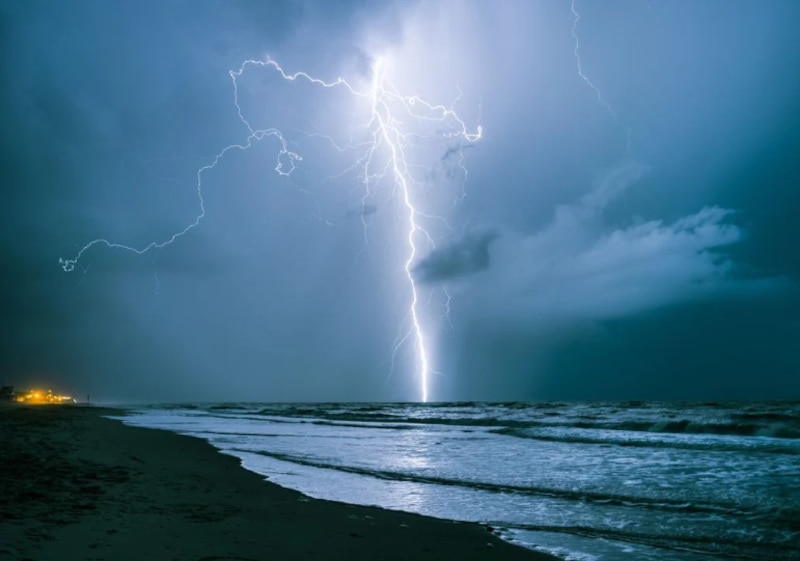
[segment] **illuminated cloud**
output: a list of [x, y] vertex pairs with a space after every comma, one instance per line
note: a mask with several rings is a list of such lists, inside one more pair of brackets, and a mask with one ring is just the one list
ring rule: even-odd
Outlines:
[[491, 248], [492, 267], [486, 275], [477, 279], [469, 291], [481, 314], [498, 315], [522, 320], [546, 317], [603, 318], [623, 316], [690, 299], [715, 296], [725, 292], [752, 288], [769, 282], [737, 279], [735, 263], [724, 253], [726, 248], [744, 239], [745, 232], [731, 221], [733, 211], [715, 206], [707, 206], [694, 213], [670, 222], [659, 220], [636, 221], [624, 227], [611, 227], [604, 222], [603, 211], [617, 196], [636, 184], [647, 169], [639, 164], [627, 164], [617, 168], [576, 204], [558, 206], [550, 223], [539, 232], [529, 235], [505, 235]]

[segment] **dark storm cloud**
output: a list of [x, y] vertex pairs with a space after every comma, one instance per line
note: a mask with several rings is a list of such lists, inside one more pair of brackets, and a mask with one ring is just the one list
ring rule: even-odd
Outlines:
[[291, 71], [308, 70], [331, 81], [341, 74], [366, 87], [375, 57], [389, 53], [397, 92], [453, 106], [469, 129], [482, 124], [483, 139], [464, 144], [425, 127], [406, 138], [414, 183], [410, 196], [438, 248], [418, 262], [419, 316], [429, 335], [436, 398], [486, 399], [797, 396], [799, 317], [799, 154], [800, 46], [796, 37], [800, 5], [792, 0], [761, 2], [694, 1], [578, 0], [581, 66], [608, 106], [578, 73], [569, 1], [328, 2], [321, 0], [254, 1], [76, 2], [0, 1], [0, 291], [1, 381], [22, 384], [43, 373], [72, 392], [132, 399], [380, 400], [417, 398], [414, 344], [401, 346], [394, 374], [388, 377], [394, 344], [405, 334], [409, 292], [403, 265], [408, 255], [407, 208], [390, 180], [365, 198], [363, 178], [353, 169], [367, 115], [349, 94], [282, 82], [263, 69], [249, 68], [238, 89], [243, 112], [260, 127], [278, 126], [303, 157], [291, 179], [275, 175], [276, 139], [228, 155], [202, 178], [206, 215], [196, 228], [168, 248], [143, 255], [97, 245], [86, 252], [73, 273], [64, 273], [57, 263], [98, 237], [140, 248], [180, 231], [198, 216], [197, 172], [227, 145], [244, 142], [248, 131], [237, 116], [229, 70], [270, 53]]
[[[309, 287], [318, 279], [337, 282], [329, 271], [302, 272], [305, 260], [325, 263], [312, 247], [337, 254], [324, 243], [331, 230], [319, 226], [313, 202], [300, 188], [276, 190], [266, 181], [273, 156], [243, 160], [238, 153], [203, 178], [207, 214], [199, 227], [170, 247], [141, 255], [99, 244], [87, 251], [73, 273], [64, 273], [57, 264], [60, 257], [71, 258], [89, 241], [99, 237], [137, 248], [168, 237], [192, 223], [199, 211], [196, 187], [198, 167], [209, 164], [221, 148], [246, 136], [234, 110], [229, 72], [244, 60], [287, 49], [325, 49], [331, 60], [354, 49], [351, 34], [355, 19], [381, 7], [346, 1], [332, 9], [326, 2], [198, 2], [177, 0], [161, 3], [87, 1], [68, 5], [57, 1], [7, 2], [0, 4], [0, 82], [0, 143], [4, 157], [0, 172], [0, 249], [3, 255], [0, 329], [1, 381], [21, 385], [42, 381], [79, 393], [90, 387], [94, 396], [130, 399], [190, 398], [184, 391], [211, 398], [223, 387], [244, 397], [244, 387], [264, 384], [286, 391], [292, 383], [281, 379], [279, 364], [304, 344], [299, 339], [322, 338], [326, 330], [313, 331], [305, 322], [306, 304], [323, 311], [328, 304]], [[370, 355], [345, 343], [332, 350], [341, 357]], [[276, 288], [285, 282], [319, 296], [303, 297]], [[339, 364], [325, 349], [306, 355]], [[232, 369], [253, 374], [222, 383]], [[305, 367], [312, 377], [326, 373], [310, 361]], [[268, 362], [274, 365], [273, 383], [268, 383]], [[360, 298], [369, 303], [368, 291], [361, 287]]]
[[370, 215], [376, 213], [378, 209], [377, 206], [373, 205], [363, 205], [361, 212], [360, 211], [361, 216], [365, 216]]
[[362, 204], [357, 208], [348, 210], [346, 213], [346, 218], [356, 218], [358, 217], [363, 218], [372, 215], [378, 212], [378, 208], [376, 205], [368, 204]]
[[490, 246], [498, 238], [498, 233], [492, 230], [471, 231], [456, 240], [435, 249], [420, 261], [412, 271], [417, 279], [426, 283], [445, 281], [473, 274], [488, 269], [490, 265]]

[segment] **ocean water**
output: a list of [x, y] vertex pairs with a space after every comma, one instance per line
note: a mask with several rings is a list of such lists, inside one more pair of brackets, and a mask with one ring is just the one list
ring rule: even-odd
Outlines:
[[244, 467], [309, 496], [415, 512], [436, 517], [486, 523], [506, 539], [573, 561], [701, 561], [747, 559], [777, 561], [800, 560], [800, 402], [738, 403], [669, 403], [647, 402], [603, 403], [519, 403], [353, 404], [268, 404], [258, 403], [155, 406], [134, 409], [122, 420], [131, 425], [160, 428], [204, 438], [224, 453], [240, 457]]

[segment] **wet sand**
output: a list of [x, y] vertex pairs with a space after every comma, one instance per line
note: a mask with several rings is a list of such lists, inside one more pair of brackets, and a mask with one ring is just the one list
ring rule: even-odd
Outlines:
[[480, 525], [438, 520], [417, 515], [307, 498], [298, 492], [279, 487], [240, 467], [238, 459], [217, 453], [206, 441], [158, 430], [130, 427], [102, 416], [121, 413], [113, 410], [78, 406], [5, 406], [0, 407], [0, 559], [23, 561], [119, 561], [168, 560], [193, 561], [372, 560], [547, 561], [555, 558], [506, 543]]

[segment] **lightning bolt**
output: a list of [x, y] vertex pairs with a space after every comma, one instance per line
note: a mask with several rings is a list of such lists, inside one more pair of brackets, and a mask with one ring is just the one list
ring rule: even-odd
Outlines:
[[376, 146], [378, 138], [387, 144], [391, 155], [390, 160], [394, 180], [401, 190], [403, 200], [408, 212], [408, 227], [407, 238], [409, 253], [404, 265], [404, 269], [411, 291], [410, 314], [419, 364], [418, 369], [421, 385], [421, 402], [428, 402], [428, 380], [430, 368], [424, 334], [419, 317], [419, 295], [412, 271], [412, 267], [417, 253], [416, 238], [417, 233], [424, 230], [419, 226], [417, 219], [417, 211], [412, 200], [409, 184], [409, 175], [402, 143], [403, 136], [397, 125], [385, 100], [386, 90], [384, 86], [385, 80], [385, 68], [382, 61], [378, 61], [374, 70], [374, 77], [372, 89], [372, 115], [375, 126]]
[[598, 102], [604, 106], [608, 112], [617, 123], [620, 126], [626, 131], [626, 149], [630, 151], [630, 144], [631, 130], [629, 126], [622, 122], [617, 113], [605, 98], [599, 88], [593, 82], [583, 71], [582, 62], [580, 54], [580, 43], [577, 31], [578, 25], [581, 17], [576, 7], [576, 0], [570, 0], [570, 9], [573, 16], [573, 23], [571, 33], [574, 43], [574, 47], [573, 51], [576, 62], [578, 76], [584, 81], [595, 94]]
[[[281, 146], [274, 170], [280, 175], [287, 176], [295, 169], [295, 161], [303, 160], [299, 154], [289, 151], [287, 142], [280, 132], [275, 129], [253, 130], [241, 115], [241, 111], [239, 111], [240, 118], [247, 124], [250, 134], [244, 143], [228, 145], [217, 154], [210, 163], [199, 168], [196, 173], [196, 189], [199, 205], [199, 211], [194, 220], [181, 230], [174, 233], [163, 241], [153, 241], [143, 247], [139, 248], [101, 238], [94, 239], [82, 247], [74, 257], [67, 259], [59, 257], [59, 262], [65, 272], [73, 271], [85, 252], [95, 246], [105, 246], [112, 249], [121, 249], [141, 255], [155, 249], [161, 249], [172, 244], [198, 226], [206, 215], [205, 202], [202, 189], [204, 173], [215, 168], [225, 155], [232, 150], [248, 150], [255, 142], [271, 136], [279, 140]], [[289, 170], [285, 171], [284, 167], [288, 162]]]
[[[312, 135], [328, 139], [337, 151], [361, 150], [355, 162], [339, 175], [357, 170], [365, 191], [361, 200], [362, 212], [372, 191], [383, 179], [390, 180], [398, 192], [406, 213], [404, 238], [407, 252], [402, 265], [403, 275], [409, 289], [407, 331], [396, 338], [392, 352], [392, 366], [401, 347], [409, 341], [413, 342], [421, 402], [429, 400], [429, 377], [433, 372], [429, 355], [429, 345], [423, 325], [420, 292], [413, 274], [413, 267], [421, 250], [419, 244], [423, 242], [435, 248], [434, 240], [420, 220], [436, 217], [421, 211], [415, 202], [415, 188], [419, 183], [412, 172], [406, 149], [420, 146], [422, 141], [434, 138], [456, 144], [457, 164], [466, 179], [466, 170], [460, 148], [462, 143], [474, 143], [482, 137], [481, 125], [471, 131], [453, 108], [461, 93], [450, 106], [431, 103], [417, 96], [404, 95], [389, 79], [389, 63], [384, 57], [374, 60], [370, 85], [367, 90], [360, 90], [341, 77], [328, 81], [313, 76], [303, 71], [289, 73], [274, 59], [268, 57], [263, 60], [245, 60], [238, 69], [229, 72], [233, 88], [233, 99], [238, 118], [249, 133], [243, 143], [225, 146], [210, 162], [196, 171], [196, 187], [199, 209], [195, 219], [185, 227], [165, 239], [138, 248], [103, 238], [92, 240], [81, 248], [74, 257], [58, 259], [64, 271], [73, 271], [85, 253], [97, 245], [143, 254], [172, 244], [198, 226], [207, 214], [203, 194], [203, 177], [231, 151], [244, 151], [266, 138], [277, 140], [278, 150], [274, 170], [279, 176], [289, 176], [303, 159], [299, 153], [290, 150], [288, 141], [277, 128], [256, 129], [246, 118], [240, 104], [238, 81], [249, 67], [258, 67], [276, 72], [286, 82], [305, 81], [321, 88], [342, 88], [355, 98], [363, 100], [369, 106], [369, 120], [364, 126], [367, 140], [340, 146], [330, 137], [316, 133]], [[421, 134], [409, 126], [409, 122], [433, 128], [433, 132]], [[362, 222], [366, 231], [366, 223], [362, 214]]]

